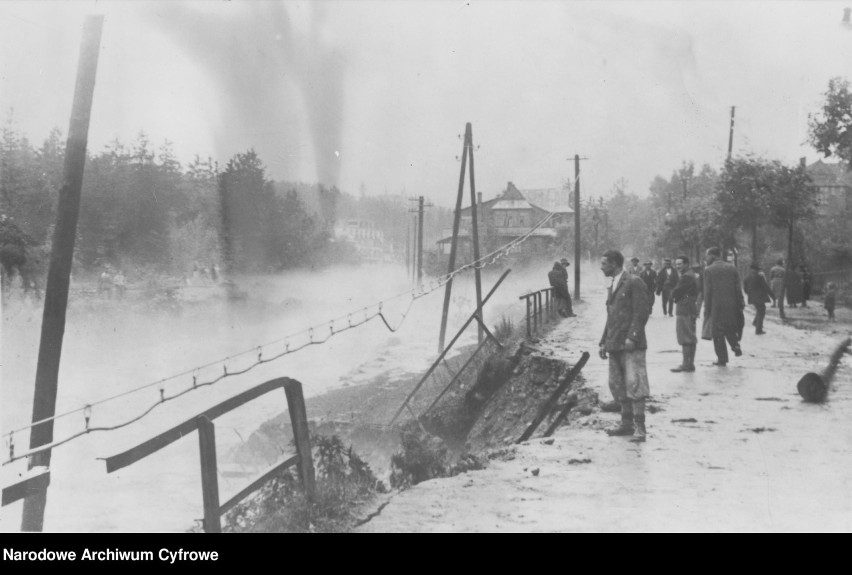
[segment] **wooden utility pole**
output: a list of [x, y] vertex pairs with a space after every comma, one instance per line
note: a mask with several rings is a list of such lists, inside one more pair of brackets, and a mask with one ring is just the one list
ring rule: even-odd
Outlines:
[[410, 254], [411, 256], [410, 242], [411, 234], [410, 221], [406, 217], [407, 228], [406, 233], [405, 256], [406, 264], [407, 278], [410, 278], [411, 271], [411, 267]]
[[727, 156], [730, 161], [732, 155], [732, 149], [734, 129], [735, 119], [735, 106], [731, 106], [731, 110], [730, 127], [729, 131], [728, 154]]
[[575, 278], [574, 301], [580, 301], [580, 283], [581, 243], [580, 188], [580, 159], [577, 153], [574, 157], [575, 167], [574, 205], [575, 209], [575, 268], [574, 272]]
[[418, 253], [417, 280], [418, 285], [422, 284], [423, 268], [423, 231], [424, 209], [424, 197], [419, 195], [418, 204], [418, 239], [417, 243]]
[[[732, 150], [734, 129], [735, 119], [735, 106], [731, 106], [731, 111], [728, 148], [727, 160], [730, 161], [732, 157]], [[720, 248], [721, 250], [721, 257], [723, 261], [728, 261], [728, 250], [725, 244], [725, 240], [722, 240]]]
[[[66, 312], [74, 247], [86, 156], [87, 141], [103, 23], [103, 15], [85, 17], [72, 110], [64, 161], [63, 184], [60, 190], [45, 295], [32, 415], [32, 422], [48, 420], [32, 427], [30, 438], [30, 450], [53, 442], [53, 419], [57, 394], [60, 360], [66, 320]], [[23, 506], [22, 531], [42, 531], [47, 494], [46, 489], [25, 498]], [[51, 458], [50, 449], [32, 455], [29, 459], [29, 469], [40, 466], [49, 467]]]
[[[469, 122], [466, 127], [466, 136], [467, 144], [469, 148], [470, 178], [471, 213], [473, 258], [474, 262], [478, 262], [480, 258], [478, 226], [477, 203], [477, 199], [475, 187], [474, 152], [472, 140], [472, 128]], [[482, 326], [484, 321], [482, 306], [481, 279], [481, 274], [479, 266], [475, 264], [474, 268], [477, 311], [480, 320], [477, 324], [478, 330], [478, 343], [482, 343], [484, 335]]]
[[[463, 197], [463, 191], [468, 150], [468, 144], [467, 136], [471, 125], [469, 122], [466, 127], [461, 164], [456, 206], [455, 205], [453, 232], [448, 267], [448, 274], [453, 272], [455, 267]], [[449, 306], [453, 281], [451, 277], [446, 283], [442, 314], [442, 318], [438, 346], [438, 353], [442, 353], [444, 348]]]

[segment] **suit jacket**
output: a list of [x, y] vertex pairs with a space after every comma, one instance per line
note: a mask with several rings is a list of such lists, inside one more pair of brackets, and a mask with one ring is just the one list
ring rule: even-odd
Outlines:
[[638, 275], [645, 283], [650, 297], [653, 297], [655, 290], [656, 285], [657, 273], [653, 268], [645, 269]]
[[548, 276], [549, 282], [556, 296], [565, 299], [569, 298], [569, 294], [567, 286], [567, 275], [564, 269], [553, 269], [548, 272]]
[[743, 281], [743, 288], [747, 296], [747, 300], [749, 304], [756, 304], [769, 302], [773, 298], [769, 295], [773, 292], [763, 272], [758, 272], [751, 269]]
[[702, 339], [710, 339], [730, 333], [736, 333], [739, 328], [740, 319], [745, 303], [739, 275], [735, 267], [731, 264], [717, 259], [714, 263], [705, 268], [703, 280], [704, 314], [704, 328], [702, 332]]
[[672, 298], [675, 303], [675, 312], [677, 316], [683, 316], [698, 317], [698, 310], [696, 302], [698, 293], [697, 280], [694, 273], [691, 270], [679, 275], [677, 284], [672, 292]]
[[625, 272], [621, 277], [619, 283], [608, 290], [607, 311], [607, 322], [600, 343], [608, 351], [623, 351], [626, 339], [634, 340], [637, 349], [647, 349], [647, 342], [645, 331], [645, 325], [649, 317], [650, 309], [646, 286], [641, 279]]
[[673, 290], [676, 285], [678, 280], [678, 272], [673, 268], [664, 268], [658, 270], [656, 284], [657, 292]]

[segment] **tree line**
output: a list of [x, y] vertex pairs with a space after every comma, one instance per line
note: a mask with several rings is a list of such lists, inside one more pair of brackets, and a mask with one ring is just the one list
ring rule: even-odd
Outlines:
[[[130, 145], [116, 140], [87, 158], [75, 247], [74, 273], [83, 275], [95, 273], [106, 267], [139, 270], [149, 275], [165, 274], [179, 277], [200, 264], [205, 267], [219, 264], [225, 273], [253, 273], [359, 262], [358, 252], [351, 243], [335, 238], [334, 225], [350, 217], [373, 221], [384, 233], [387, 243], [401, 253], [407, 237], [410, 204], [402, 196], [356, 197], [319, 184], [271, 181], [261, 159], [253, 149], [233, 156], [224, 167], [197, 156], [185, 167], [176, 159], [169, 141], [155, 147], [142, 132]], [[5, 282], [19, 272], [24, 282], [46, 275], [58, 193], [62, 184], [65, 143], [59, 130], [55, 128], [40, 146], [35, 146], [15, 127], [11, 113], [0, 130], [0, 264]], [[445, 222], [447, 210], [436, 210], [425, 217], [426, 232], [434, 236]]]
[[[616, 182], [607, 198], [587, 198], [581, 209], [583, 224], [581, 236], [582, 249], [589, 254], [615, 245], [639, 256], [658, 259], [682, 254], [700, 261], [706, 248], [716, 246], [737, 252], [740, 262], [766, 264], [781, 256], [794, 264], [806, 263], [817, 269], [837, 269], [852, 266], [850, 211], [820, 210], [820, 190], [814, 184], [803, 162], [787, 165], [778, 160], [746, 154], [727, 158], [718, 169], [706, 164], [699, 167], [687, 160], [667, 178], [658, 175], [650, 184], [647, 198], [629, 192], [625, 181]], [[821, 154], [838, 158], [847, 172], [852, 162], [852, 94], [848, 80], [835, 78], [830, 81], [822, 110], [809, 116], [808, 142]]]

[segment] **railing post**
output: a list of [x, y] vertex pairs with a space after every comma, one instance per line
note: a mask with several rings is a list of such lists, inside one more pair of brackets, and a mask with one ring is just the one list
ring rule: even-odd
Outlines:
[[312, 458], [305, 404], [301, 384], [293, 379], [285, 388], [288, 406], [288, 410], [293, 430], [294, 440], [296, 446], [298, 458], [297, 468], [300, 479], [309, 501], [313, 501], [315, 496], [315, 475]]
[[535, 332], [537, 335], [539, 332], [539, 305], [538, 294], [537, 292], [533, 294], [534, 316], [534, 320]]
[[530, 323], [531, 325], [530, 308], [530, 301], [529, 297], [525, 297], [526, 307], [526, 314], [527, 334], [527, 338], [530, 339], [531, 337], [531, 328]]
[[219, 496], [215, 436], [215, 426], [206, 416], [202, 415], [198, 417], [198, 427], [201, 468], [202, 490], [204, 513], [203, 525], [205, 533], [221, 533], [219, 510]]

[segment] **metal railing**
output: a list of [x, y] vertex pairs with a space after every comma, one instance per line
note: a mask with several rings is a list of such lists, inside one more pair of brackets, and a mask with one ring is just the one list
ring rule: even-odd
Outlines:
[[[306, 411], [301, 383], [288, 378], [279, 378], [265, 382], [237, 395], [126, 451], [105, 459], [108, 474], [137, 462], [167, 446], [195, 430], [199, 431], [199, 445], [204, 513], [203, 526], [205, 532], [221, 532], [221, 516], [282, 471], [295, 465], [303, 487], [310, 501], [315, 497], [315, 477], [309, 439]], [[284, 388], [297, 454], [273, 466], [225, 503], [220, 505], [218, 484], [214, 419], [254, 399], [279, 388]]]
[[526, 306], [526, 315], [527, 337], [531, 338], [533, 333], [538, 333], [540, 327], [552, 319], [556, 312], [555, 299], [553, 295], [553, 287], [547, 288], [519, 296], [519, 300], [525, 300]]

